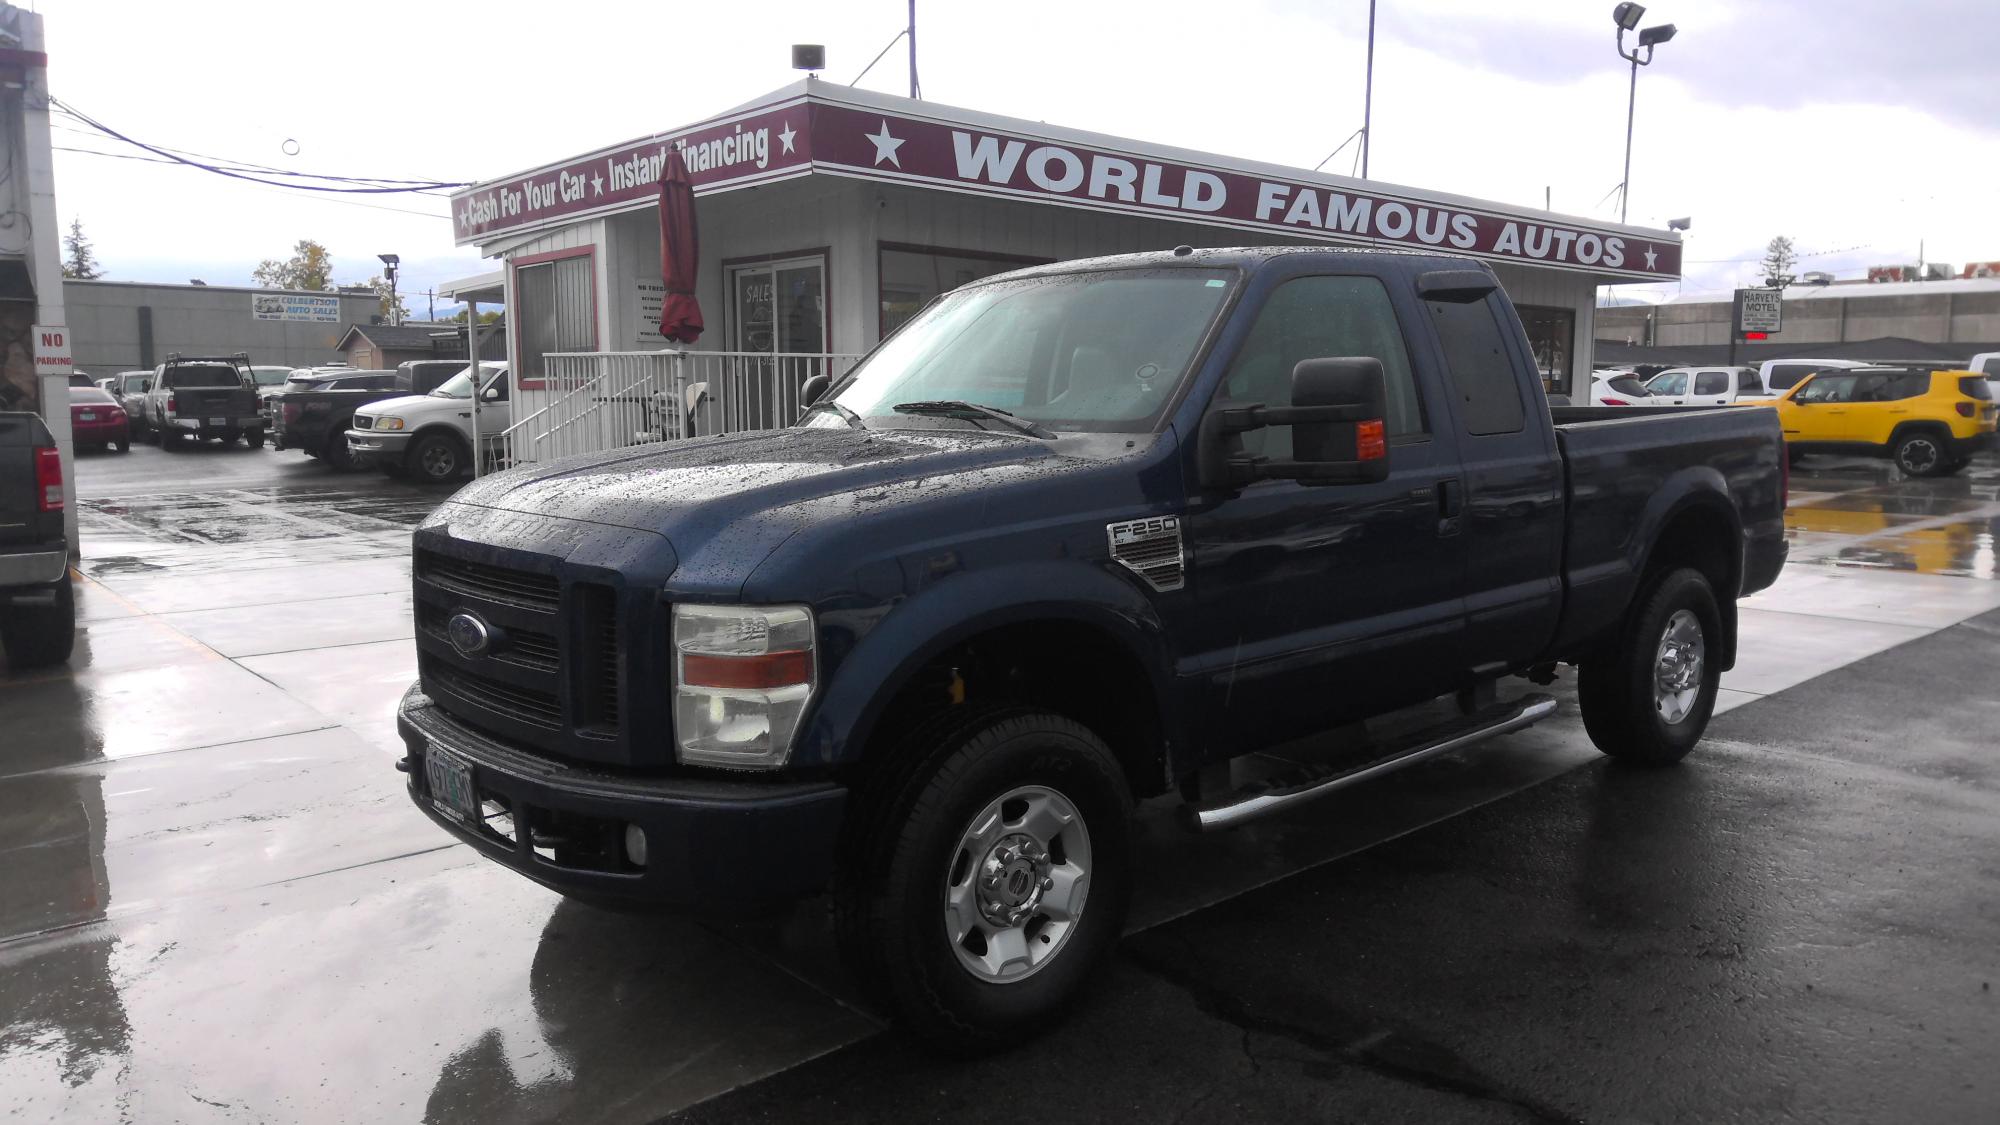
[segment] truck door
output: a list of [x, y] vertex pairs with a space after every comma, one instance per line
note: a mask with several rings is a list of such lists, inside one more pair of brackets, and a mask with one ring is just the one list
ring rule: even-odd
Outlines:
[[1472, 301], [1425, 300], [1435, 332], [1436, 359], [1452, 392], [1452, 413], [1465, 484], [1461, 531], [1465, 551], [1466, 645], [1470, 660], [1483, 667], [1520, 665], [1542, 652], [1553, 637], [1560, 606], [1560, 556], [1563, 519], [1563, 471], [1546, 405], [1538, 392], [1527, 341], [1504, 296], [1496, 291]]
[[[1202, 689], [1208, 755], [1216, 757], [1266, 746], [1437, 693], [1453, 674], [1462, 611], [1457, 589], [1464, 540], [1444, 526], [1439, 513], [1457, 473], [1450, 431], [1438, 432], [1441, 403], [1425, 403], [1392, 300], [1380, 279], [1360, 276], [1299, 276], [1279, 283], [1264, 303], [1215, 396], [1215, 403], [1289, 405], [1291, 372], [1302, 359], [1367, 355], [1380, 359], [1386, 375], [1390, 477], [1379, 483], [1308, 486], [1292, 480], [1263, 480], [1226, 494], [1194, 496], [1187, 519], [1189, 567], [1199, 605], [1186, 651]], [[1272, 427], [1237, 436], [1245, 452], [1280, 460], [1291, 456], [1291, 429]]]

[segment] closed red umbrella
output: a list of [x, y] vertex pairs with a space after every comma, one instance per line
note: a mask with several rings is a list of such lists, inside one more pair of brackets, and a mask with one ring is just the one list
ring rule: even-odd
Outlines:
[[698, 240], [693, 192], [683, 160], [675, 149], [665, 161], [659, 208], [662, 272], [665, 291], [662, 308], [660, 330], [667, 340], [685, 344], [695, 342], [705, 328], [695, 291], [699, 260]]

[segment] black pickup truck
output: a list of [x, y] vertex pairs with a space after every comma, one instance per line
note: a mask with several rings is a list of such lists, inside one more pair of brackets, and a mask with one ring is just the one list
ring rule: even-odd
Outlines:
[[274, 450], [299, 449], [341, 471], [358, 467], [351, 455], [345, 434], [358, 407], [391, 398], [428, 394], [466, 368], [465, 360], [405, 361], [396, 370], [330, 371], [323, 380], [301, 389], [274, 392], [266, 398]]
[[[1678, 762], [1700, 739], [1736, 645], [1736, 599], [1773, 582], [1785, 559], [1786, 456], [1771, 411], [1550, 409], [1522, 325], [1489, 269], [1468, 259], [1391, 252], [1288, 248], [1200, 251], [1187, 249], [1042, 266], [979, 281], [937, 299], [831, 388], [805, 387], [809, 409], [792, 428], [673, 442], [512, 469], [461, 489], [414, 533], [419, 680], [398, 707], [409, 796], [441, 827], [533, 880], [586, 901], [734, 909], [831, 890], [842, 946], [929, 1043], [972, 1050], [1015, 1041], [1063, 1008], [1119, 937], [1131, 880], [1133, 799], [1178, 793], [1194, 828], [1221, 829], [1533, 723], [1556, 709], [1552, 696], [1503, 691], [1512, 676], [1545, 683], [1573, 663], [1585, 726], [1604, 753], [1648, 766]], [[1453, 719], [1244, 790], [1223, 791], [1209, 765], [1453, 695]]]
[[62, 663], [70, 657], [74, 641], [75, 621], [73, 593], [68, 577], [68, 547], [63, 524], [65, 506], [63, 464], [53, 437], [38, 414], [0, 411], [0, 642], [10, 668], [21, 669]]

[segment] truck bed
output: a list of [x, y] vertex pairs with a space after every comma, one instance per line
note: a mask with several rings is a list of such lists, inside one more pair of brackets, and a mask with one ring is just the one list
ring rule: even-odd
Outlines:
[[1590, 640], [1590, 629], [1619, 620], [1640, 578], [1646, 550], [1677, 505], [1705, 482], [1724, 486], [1741, 518], [1744, 558], [1735, 561], [1742, 578], [1739, 591], [1717, 591], [1726, 597], [1750, 592], [1770, 583], [1783, 560], [1785, 463], [1782, 435], [1775, 411], [1741, 407], [1677, 407], [1673, 408], [1551, 407], [1551, 414], [1565, 466], [1568, 510], [1562, 565], [1566, 597], [1556, 649], [1565, 653]]

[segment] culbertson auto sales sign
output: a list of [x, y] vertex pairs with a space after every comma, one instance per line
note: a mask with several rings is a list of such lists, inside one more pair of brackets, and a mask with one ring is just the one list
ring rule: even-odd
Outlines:
[[1472, 201], [1422, 198], [1355, 181], [1324, 179], [1170, 160], [1005, 129], [887, 112], [805, 96], [466, 190], [452, 197], [455, 237], [460, 244], [651, 203], [668, 153], [680, 153], [698, 195], [817, 173], [892, 181], [970, 194], [1030, 200], [1349, 243], [1391, 244], [1542, 266], [1644, 277], [1676, 277], [1680, 266], [1680, 243], [1637, 236], [1628, 228], [1575, 225], [1489, 210]]
[[251, 307], [254, 320], [275, 321], [325, 323], [340, 323], [339, 296], [330, 294], [325, 296], [291, 292], [251, 293]]

